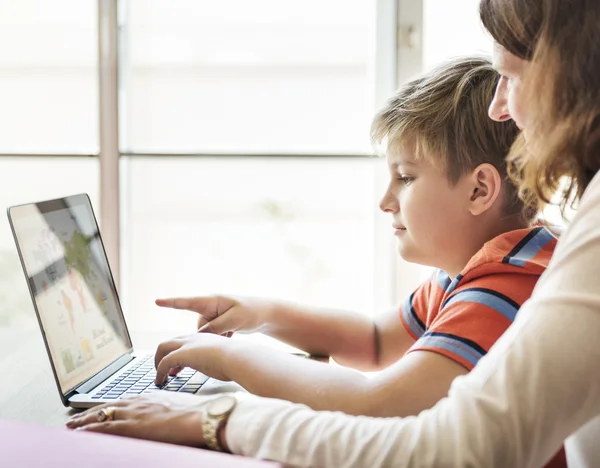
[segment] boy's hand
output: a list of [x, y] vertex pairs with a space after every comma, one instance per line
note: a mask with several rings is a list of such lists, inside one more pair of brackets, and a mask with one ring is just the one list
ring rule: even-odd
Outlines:
[[[215, 296], [204, 296], [206, 297], [161, 299], [156, 300], [156, 304], [161, 307], [192, 311], [199, 314], [198, 325], [198, 332], [216, 334], [231, 337], [234, 332], [258, 332], [267, 319], [266, 312], [269, 304], [264, 301], [253, 299], [237, 297]], [[169, 370], [169, 375], [176, 375], [181, 371], [181, 367], [176, 366]]]
[[234, 332], [258, 332], [266, 320], [266, 311], [268, 304], [260, 300], [237, 297], [213, 296], [204, 297], [161, 299], [156, 300], [157, 306], [197, 312], [200, 316], [198, 322], [198, 331], [230, 336]]
[[169, 374], [173, 374], [172, 370], [188, 367], [196, 370], [210, 377], [224, 381], [230, 381], [224, 361], [224, 357], [228, 346], [232, 346], [235, 342], [221, 336], [195, 333], [191, 335], [171, 339], [163, 342], [158, 346], [155, 356], [156, 377], [155, 383], [160, 386], [166, 381]]

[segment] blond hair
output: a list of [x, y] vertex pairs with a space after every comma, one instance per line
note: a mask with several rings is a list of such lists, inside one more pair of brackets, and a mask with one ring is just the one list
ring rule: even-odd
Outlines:
[[531, 61], [523, 80], [528, 117], [527, 140], [520, 138], [513, 147], [508, 157], [510, 173], [521, 187], [523, 199], [537, 199], [549, 204], [555, 192], [561, 191], [563, 212], [570, 202], [578, 200], [600, 167], [600, 88], [598, 81], [600, 74], [600, 2], [584, 0], [565, 1], [561, 0], [530, 1], [526, 0], [482, 0], [480, 4], [481, 20], [496, 42], [514, 55]]
[[454, 59], [407, 83], [391, 98], [382, 110], [374, 117], [371, 129], [371, 139], [376, 146], [385, 143], [389, 152], [413, 145], [416, 159], [427, 158], [445, 173], [450, 183], [455, 184], [461, 177], [481, 164], [488, 163], [495, 167], [503, 179], [505, 198], [505, 214], [510, 215], [523, 215], [530, 221], [538, 212], [534, 205], [525, 206], [518, 196], [518, 189], [508, 178], [505, 158], [518, 133], [518, 129], [512, 121], [494, 122], [488, 116], [488, 110], [499, 78], [489, 59], [482, 57], [466, 57]]

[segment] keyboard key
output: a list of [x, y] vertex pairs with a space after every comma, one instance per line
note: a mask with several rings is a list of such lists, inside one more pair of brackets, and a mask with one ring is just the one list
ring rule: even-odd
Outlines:
[[201, 373], [197, 372], [188, 382], [188, 384], [197, 384], [202, 385], [208, 380], [207, 376]]
[[191, 387], [185, 387], [181, 389], [180, 392], [184, 393], [188, 393], [192, 394], [196, 393], [199, 389], [199, 387], [195, 388]]
[[194, 391], [196, 391], [202, 386], [200, 385], [195, 384], [193, 385], [187, 385], [182, 388], [183, 390], [190, 389]]

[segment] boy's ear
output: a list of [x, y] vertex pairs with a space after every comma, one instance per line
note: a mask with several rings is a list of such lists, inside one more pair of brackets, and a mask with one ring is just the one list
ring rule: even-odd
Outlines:
[[500, 195], [502, 188], [502, 179], [497, 169], [491, 164], [486, 163], [480, 165], [473, 171], [471, 179], [470, 190], [469, 211], [475, 216], [482, 214], [492, 207]]

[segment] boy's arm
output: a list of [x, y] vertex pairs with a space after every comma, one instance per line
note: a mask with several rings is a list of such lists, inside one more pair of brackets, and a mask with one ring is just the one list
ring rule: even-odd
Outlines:
[[270, 318], [265, 326], [264, 333], [314, 355], [323, 355], [332, 357], [339, 364], [364, 371], [373, 371], [383, 369], [400, 358], [415, 341], [406, 331], [400, 321], [398, 309], [394, 309], [372, 318], [362, 314], [340, 310], [311, 308], [280, 303], [270, 314]]
[[450, 384], [455, 377], [468, 372], [465, 368], [448, 358], [431, 352], [412, 352], [379, 374], [376, 378], [370, 379], [351, 369], [301, 358], [264, 347], [209, 334], [195, 334], [184, 338], [162, 343], [157, 353], [157, 382], [162, 383], [170, 368], [180, 366], [189, 366], [218, 379], [235, 381], [250, 392], [261, 396], [282, 399], [304, 404], [314, 409], [321, 410], [341, 411], [349, 414], [379, 416], [412, 415], [430, 407], [447, 394]]
[[226, 296], [207, 296], [203, 297], [163, 299], [157, 300], [158, 306], [193, 311], [199, 314], [199, 331], [220, 335], [232, 332], [260, 332], [273, 337], [311, 354], [331, 356], [337, 361], [345, 365], [363, 370], [377, 370], [398, 359], [415, 340], [404, 331], [400, 323], [399, 311], [391, 311], [378, 317], [374, 320], [370, 317], [359, 313], [340, 310], [311, 307], [287, 302], [244, 297]]
[[[415, 414], [432, 406], [446, 395], [454, 378], [467, 373], [509, 326], [519, 307], [533, 289], [537, 276], [505, 273], [488, 275], [461, 287], [445, 303], [442, 310], [412, 346], [409, 353], [371, 379], [349, 369], [315, 362], [216, 336], [199, 334], [161, 345], [157, 355], [157, 380], [161, 380], [171, 367], [189, 366], [216, 378], [234, 380], [252, 393], [302, 403], [319, 410], [337, 410], [352, 414], [379, 416], [403, 416]], [[412, 331], [415, 322], [407, 322], [418, 305], [418, 296], [412, 295], [402, 311], [408, 318], [404, 320]], [[208, 343], [207, 339], [221, 341]]]
[[240, 346], [227, 352], [227, 357], [224, 363], [227, 370], [227, 377], [243, 386], [247, 391], [260, 396], [281, 399], [304, 404], [316, 410], [340, 411], [348, 414], [387, 417], [415, 415], [433, 405], [446, 396], [452, 382], [456, 377], [467, 373], [467, 369], [444, 356], [429, 352], [411, 352], [374, 378], [368, 378], [354, 370], [279, 353], [275, 354], [265, 348]]

